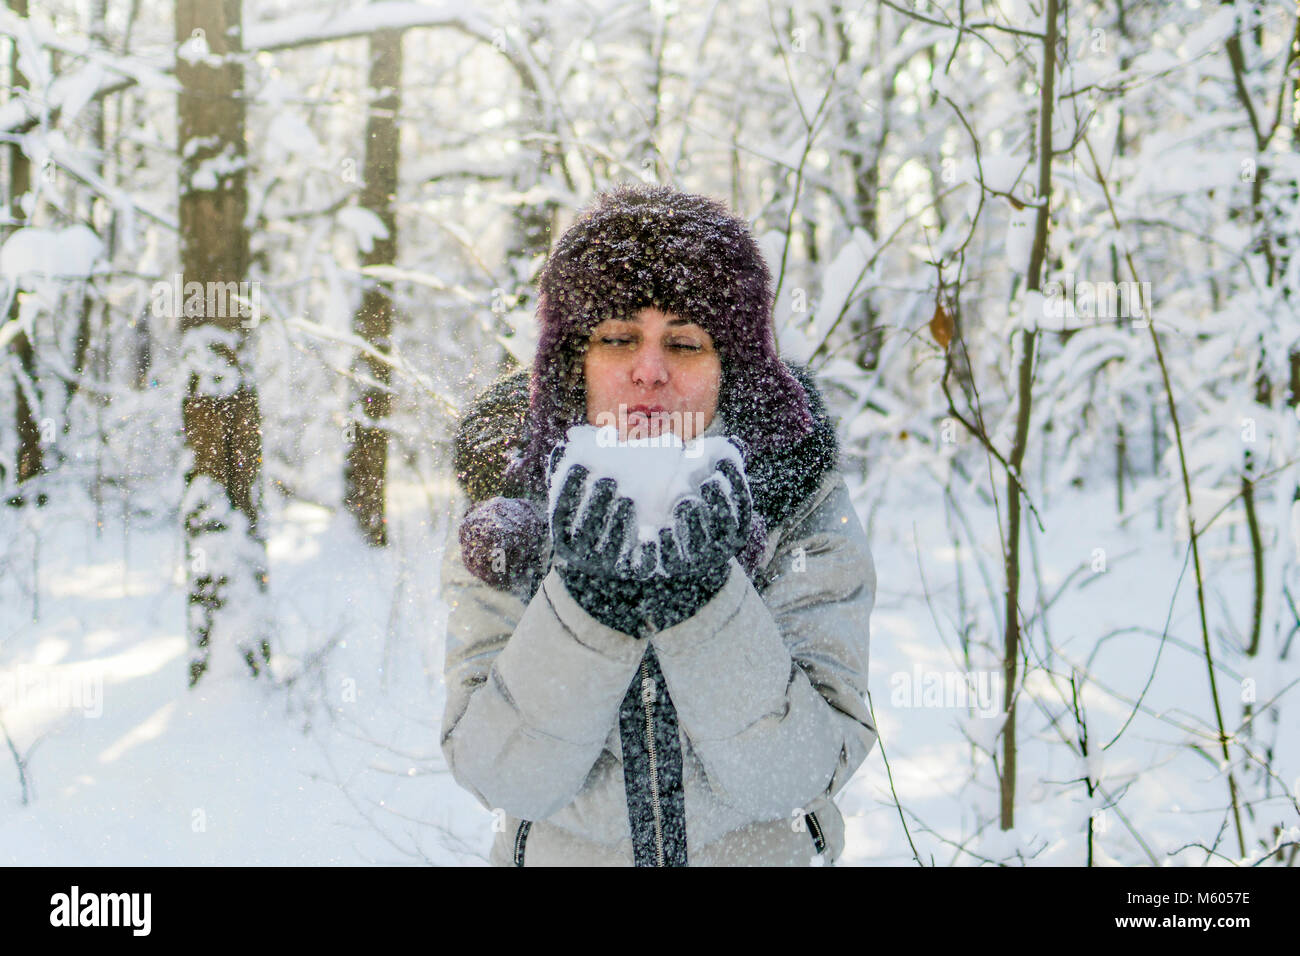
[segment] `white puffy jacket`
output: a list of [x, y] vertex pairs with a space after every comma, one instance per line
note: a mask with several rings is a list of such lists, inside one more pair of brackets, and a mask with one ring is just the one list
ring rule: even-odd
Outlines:
[[[877, 580], [867, 540], [840, 471], [831, 469], [786, 519], [768, 530], [767, 548], [751, 580], [735, 558], [726, 584], [697, 614], [644, 640], [623, 634], [596, 620], [575, 601], [552, 566], [531, 598], [487, 585], [464, 568], [454, 522], [441, 566], [443, 599], [448, 606], [444, 675], [447, 696], [441, 733], [442, 750], [454, 778], [494, 814], [495, 837], [490, 858], [494, 865], [631, 865], [635, 862], [619, 713], [635, 695], [645, 703], [645, 742], [651, 755], [666, 739], [656, 719], [670, 714], [678, 730], [668, 740], [679, 747], [682, 824], [688, 865], [809, 865], [820, 851], [832, 863], [844, 850], [844, 823], [834, 800], [875, 744], [876, 733], [866, 705], [870, 625]], [[648, 778], [662, 863], [663, 813], [653, 774]], [[669, 711], [653, 701], [655, 683], [672, 698]], [[720, 431], [717, 417], [705, 434]]]

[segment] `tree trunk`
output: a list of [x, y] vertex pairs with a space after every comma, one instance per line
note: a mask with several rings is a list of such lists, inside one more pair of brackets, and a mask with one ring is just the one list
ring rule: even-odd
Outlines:
[[[853, 174], [853, 207], [859, 224], [874, 242], [879, 238], [879, 218], [880, 166], [890, 129], [890, 114], [897, 70], [886, 76], [882, 75], [880, 84], [879, 125], [872, 137], [861, 117], [861, 110], [852, 108], [850, 98], [844, 98], [845, 108], [850, 110], [848, 142], [854, 146], [849, 156]], [[878, 364], [883, 341], [883, 331], [878, 324], [878, 311], [869, 291], [862, 298], [859, 314], [852, 321], [851, 334], [856, 344], [855, 359], [859, 367], [867, 372], [874, 371]], [[884, 8], [882, 4], [876, 9], [875, 27], [876, 59], [881, 61], [886, 53]], [[836, 25], [841, 47], [846, 47], [849, 42], [844, 21], [836, 7]], [[863, 155], [868, 148], [871, 154]]]
[[[19, 485], [40, 474], [44, 469], [40, 430], [37, 420], [40, 399], [32, 344], [25, 333], [19, 332], [11, 342], [11, 348], [18, 359], [18, 369], [15, 373], [13, 383], [15, 394], [15, 425], [18, 442], [14, 463], [14, 484]], [[25, 218], [18, 200], [32, 189], [30, 163], [17, 141], [9, 145], [9, 202], [14, 218]], [[28, 81], [19, 68], [17, 47], [15, 43], [11, 47], [11, 90], [26, 89]], [[19, 17], [26, 17], [28, 12], [27, 0], [9, 0], [10, 9]], [[8, 318], [11, 322], [18, 318], [19, 304], [16, 290], [11, 292]], [[25, 501], [21, 493], [10, 500], [11, 504], [20, 505]], [[0, 478], [7, 465], [0, 461]]]
[[[1034, 358], [1036, 350], [1036, 330], [1022, 330], [1018, 382], [1019, 402], [1013, 443], [1008, 461], [1013, 472], [1007, 474], [1008, 524], [1007, 530], [1005, 627], [1004, 638], [1004, 710], [1007, 714], [1003, 730], [1003, 761], [1000, 785], [1001, 797], [1001, 829], [1008, 830], [1014, 827], [1016, 764], [1016, 710], [1015, 697], [1020, 639], [1019, 605], [1021, 496], [1018, 482], [1026, 449], [1031, 410]], [[1046, 258], [1052, 189], [1051, 178], [1054, 87], [1058, 33], [1058, 0], [1047, 0], [1038, 119], [1039, 123], [1037, 208], [1035, 234], [1026, 276], [1026, 288], [1031, 291], [1041, 290], [1043, 265]]]
[[186, 296], [178, 303], [187, 394], [181, 408], [187, 445], [183, 515], [185, 530], [189, 608], [187, 632], [195, 650], [190, 669], [190, 687], [211, 669], [223, 675], [241, 672], [240, 659], [255, 676], [270, 659], [269, 629], [264, 620], [267, 567], [265, 543], [259, 533], [261, 426], [257, 392], [251, 376], [251, 347], [240, 309], [231, 294], [245, 278], [248, 261], [245, 119], [242, 67], [237, 59], [242, 47], [241, 0], [176, 0], [175, 37], [182, 46], [175, 73], [181, 86], [178, 108], [180, 259]]
[[[369, 85], [373, 99], [367, 116], [362, 206], [377, 215], [387, 230], [386, 238], [375, 238], [369, 251], [362, 254], [363, 265], [393, 265], [396, 255], [395, 197], [397, 192], [400, 130], [398, 123], [402, 61], [402, 31], [385, 30], [376, 32], [370, 39]], [[349, 426], [352, 433], [344, 470], [345, 506], [352, 512], [364, 537], [373, 546], [386, 546], [385, 488], [389, 438], [383, 421], [391, 412], [391, 368], [385, 361], [363, 354], [356, 363], [379, 386], [367, 386], [359, 394]], [[392, 302], [388, 286], [367, 281], [361, 305], [354, 318], [353, 331], [383, 354], [391, 349]]]
[[[558, 206], [552, 198], [521, 203], [517, 206], [512, 238], [506, 252], [506, 263], [510, 271], [507, 278], [514, 286], [500, 291], [507, 297], [521, 296], [520, 306], [527, 308], [532, 291], [532, 266], [549, 254]], [[558, 138], [557, 131], [552, 125], [547, 131], [553, 135], [526, 151], [512, 178], [512, 187], [517, 194], [526, 194], [553, 175], [562, 175], [572, 190], [573, 184], [564, 167], [564, 157], [554, 143]], [[518, 74], [522, 88], [523, 116], [531, 118], [530, 134], [538, 133], [537, 126], [546, 114], [543, 95], [528, 70], [519, 69]], [[502, 375], [514, 370], [518, 363], [509, 350], [502, 346], [497, 351], [497, 374]], [[533, 45], [545, 30], [540, 23], [527, 23], [522, 29], [523, 42]], [[494, 291], [494, 302], [500, 297]]]
[[[85, 294], [82, 296], [73, 343], [71, 368], [77, 377], [65, 381], [64, 416], [64, 434], [69, 433], [71, 423], [70, 412], [72, 402], [87, 371], [87, 361], [92, 335], [92, 315], [98, 306], [87, 282]], [[85, 116], [90, 126], [95, 150], [89, 164], [92, 172], [103, 180], [105, 171], [106, 141], [105, 106], [103, 99], [93, 99], [85, 108]], [[92, 46], [108, 50], [106, 23], [107, 0], [92, 0], [90, 38]], [[99, 227], [95, 215], [98, 198], [92, 190], [87, 193], [85, 219], [98, 233]], [[113, 256], [114, 232], [110, 227], [107, 231], [105, 248], [107, 258], [111, 263]]]

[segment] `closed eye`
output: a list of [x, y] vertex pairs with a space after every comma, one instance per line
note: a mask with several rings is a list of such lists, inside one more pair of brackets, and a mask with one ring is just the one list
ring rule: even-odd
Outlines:
[[[630, 344], [635, 340], [629, 338], [613, 336], [603, 336], [598, 340], [603, 344], [614, 346]], [[681, 350], [693, 353], [703, 351], [703, 346], [687, 342], [676, 342], [670, 344], [670, 348]]]

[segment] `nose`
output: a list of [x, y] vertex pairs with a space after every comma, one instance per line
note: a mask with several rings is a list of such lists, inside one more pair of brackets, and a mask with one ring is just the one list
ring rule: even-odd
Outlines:
[[659, 385], [667, 382], [668, 375], [667, 364], [661, 347], [657, 344], [647, 343], [637, 349], [633, 363], [631, 373], [633, 383], [639, 385]]

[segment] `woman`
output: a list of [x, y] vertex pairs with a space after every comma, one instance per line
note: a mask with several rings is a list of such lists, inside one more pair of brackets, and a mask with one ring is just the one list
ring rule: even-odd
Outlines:
[[[747, 225], [713, 200], [660, 186], [622, 185], [598, 197], [558, 242], [539, 280], [540, 338], [532, 367], [505, 376], [474, 402], [458, 426], [455, 463], [459, 485], [472, 505], [446, 549], [441, 580], [448, 605], [442, 749], [454, 778], [496, 816], [493, 865], [801, 865], [838, 859], [844, 844], [844, 821], [833, 801], [877, 740], [865, 701], [875, 572], [864, 532], [838, 469], [839, 442], [811, 373], [778, 358], [771, 325], [771, 276]], [[621, 548], [636, 520], [600, 467], [556, 468], [570, 426], [604, 423], [621, 412], [620, 438], [680, 426], [682, 438], [724, 436], [742, 452], [743, 472], [724, 458], [656, 541], [668, 575], [652, 577]]]

